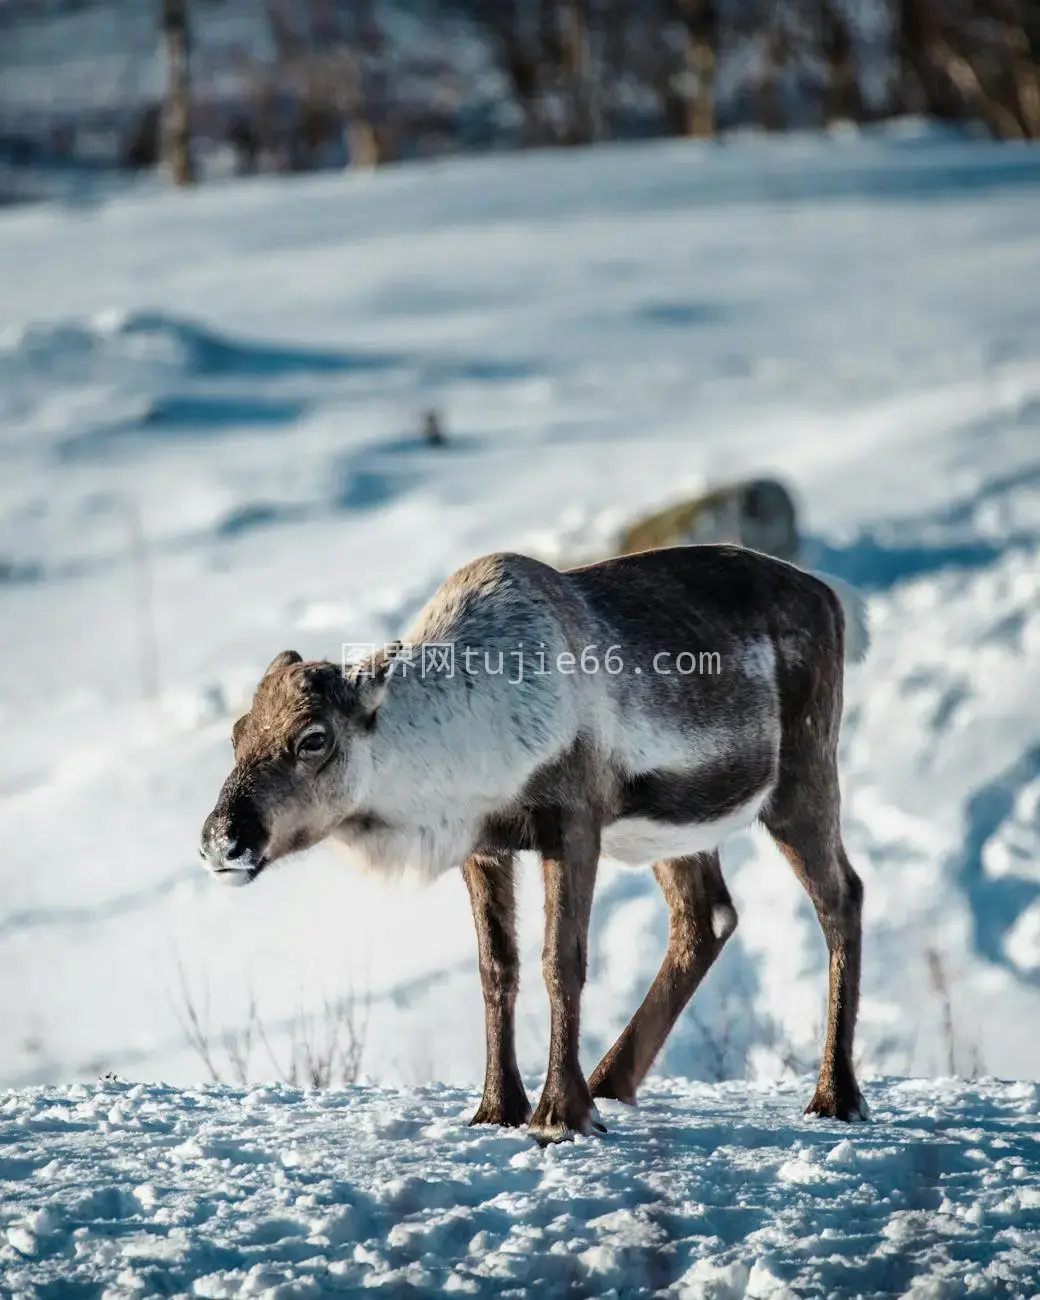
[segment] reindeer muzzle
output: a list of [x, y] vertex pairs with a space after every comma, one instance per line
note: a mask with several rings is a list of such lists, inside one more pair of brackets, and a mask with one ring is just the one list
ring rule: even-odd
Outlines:
[[216, 807], [204, 823], [199, 851], [204, 864], [217, 879], [228, 885], [241, 886], [251, 883], [266, 867], [267, 835], [260, 818], [250, 801], [239, 796], [227, 798], [224, 791]]

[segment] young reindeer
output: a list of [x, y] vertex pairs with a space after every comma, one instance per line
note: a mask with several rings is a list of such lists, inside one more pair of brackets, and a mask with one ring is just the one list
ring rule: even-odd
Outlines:
[[[845, 1120], [865, 1115], [852, 1058], [860, 972], [862, 886], [841, 844], [837, 755], [845, 658], [860, 658], [867, 647], [864, 609], [854, 594], [762, 554], [725, 544], [647, 551], [564, 572], [516, 554], [481, 557], [449, 578], [422, 611], [406, 642], [415, 647], [453, 647], [454, 667], [423, 671], [384, 651], [351, 672], [286, 651], [274, 660], [233, 732], [235, 766], [203, 828], [201, 854], [218, 880], [248, 884], [277, 859], [330, 838], [379, 873], [413, 867], [429, 879], [461, 866], [473, 908], [486, 1013], [487, 1064], [483, 1097], [472, 1123], [526, 1124], [544, 1141], [601, 1127], [593, 1098], [632, 1101], [673, 1025], [736, 926], [737, 916], [720, 870], [718, 845], [732, 831], [759, 820], [769, 831], [814, 903], [830, 955], [827, 1028], [819, 1081], [807, 1113]], [[651, 864], [670, 911], [670, 939], [661, 969], [631, 1021], [586, 1082], [579, 1062], [579, 1020], [593, 892], [601, 853], [631, 865]], [[533, 1118], [514, 1054], [514, 1013], [519, 965], [515, 933], [514, 858], [523, 849], [541, 854], [545, 889], [543, 971], [552, 1010], [547, 1078]]]

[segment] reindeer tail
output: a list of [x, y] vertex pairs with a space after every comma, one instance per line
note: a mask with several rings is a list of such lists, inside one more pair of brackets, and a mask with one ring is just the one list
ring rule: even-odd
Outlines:
[[859, 663], [865, 658], [870, 644], [869, 613], [865, 597], [847, 581], [830, 574], [815, 571], [813, 575], [826, 584], [837, 596], [842, 606], [845, 622], [845, 658], [847, 663]]

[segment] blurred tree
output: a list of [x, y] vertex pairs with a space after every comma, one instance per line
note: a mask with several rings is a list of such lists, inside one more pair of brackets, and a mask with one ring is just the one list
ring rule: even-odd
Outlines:
[[1040, 4], [1033, 0], [980, 0], [979, 6], [984, 20], [992, 26], [995, 41], [1003, 54], [1002, 65], [996, 74], [998, 98], [1006, 102], [1023, 137], [1040, 140]]
[[157, 0], [168, 85], [154, 88], [155, 12], [148, 0], [0, 0], [0, 29], [51, 22], [76, 5], [114, 14], [119, 48], [105, 53], [125, 56], [125, 76], [105, 78], [103, 96], [96, 93], [88, 56], [73, 59], [80, 85], [55, 62], [51, 94], [12, 94], [2, 74], [19, 43], [0, 39], [0, 153], [17, 165], [32, 160], [97, 163], [99, 141], [111, 166], [142, 169], [162, 157], [178, 185], [193, 181], [201, 149], [223, 145], [233, 152], [239, 172], [378, 164], [390, 159], [472, 147], [567, 144], [664, 134], [709, 137], [726, 127], [753, 123], [772, 130], [911, 112], [958, 123], [981, 122], [999, 139], [1040, 139], [1040, 0], [198, 0]]
[[163, 0], [161, 24], [165, 40], [168, 69], [168, 81], [164, 118], [164, 150], [174, 182], [179, 185], [190, 185], [195, 178], [191, 145], [190, 100], [190, 28], [188, 12], [188, 0]]
[[683, 33], [683, 66], [676, 85], [680, 119], [675, 123], [677, 133], [692, 137], [710, 137], [716, 135], [716, 72], [718, 61], [719, 17], [716, 0], [670, 0], [671, 18], [679, 24]]
[[558, 0], [556, 21], [559, 29], [559, 71], [567, 104], [563, 132], [563, 142], [569, 144], [587, 144], [602, 135], [601, 115], [599, 109], [599, 77], [592, 60], [589, 0]]
[[522, 146], [536, 145], [546, 140], [549, 134], [543, 111], [542, 100], [560, 56], [554, 25], [554, 0], [440, 0], [441, 12], [464, 17], [484, 36], [489, 53], [521, 115], [520, 142]]
[[820, 0], [821, 11], [819, 16], [821, 52], [825, 66], [825, 80], [823, 116], [825, 122], [840, 120], [859, 122], [866, 116], [849, 24], [834, 0]]
[[155, 167], [160, 162], [162, 151], [162, 105], [156, 102], [145, 105], [143, 109], [135, 113], [121, 143], [119, 155], [120, 164], [129, 170], [141, 170]]
[[942, 119], [982, 121], [997, 139], [1040, 138], [1040, 15], [1037, 0], [896, 0], [897, 111], [917, 111]]
[[779, 3], [775, 0], [763, 0], [758, 7], [761, 55], [761, 69], [757, 91], [759, 123], [768, 131], [782, 131], [788, 124], [783, 84], [788, 73], [792, 52], [792, 44], [789, 24], [795, 6]]

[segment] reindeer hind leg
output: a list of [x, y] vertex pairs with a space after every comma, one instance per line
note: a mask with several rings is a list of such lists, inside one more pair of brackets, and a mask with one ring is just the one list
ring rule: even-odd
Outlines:
[[654, 866], [654, 874], [664, 894], [670, 913], [669, 943], [663, 963], [647, 995], [623, 1032], [590, 1076], [589, 1085], [593, 1097], [612, 1098], [634, 1105], [637, 1090], [686, 1005], [736, 927], [737, 915], [722, 875], [717, 850], [693, 856], [663, 861]]
[[861, 956], [862, 885], [845, 852], [838, 825], [837, 774], [833, 774], [833, 796], [811, 810], [803, 806], [779, 823], [771, 819], [766, 825], [812, 900], [827, 945], [829, 957], [827, 1026], [819, 1082], [806, 1113], [845, 1121], [866, 1118], [867, 1111], [854, 1074], [853, 1043], [858, 1008]]

